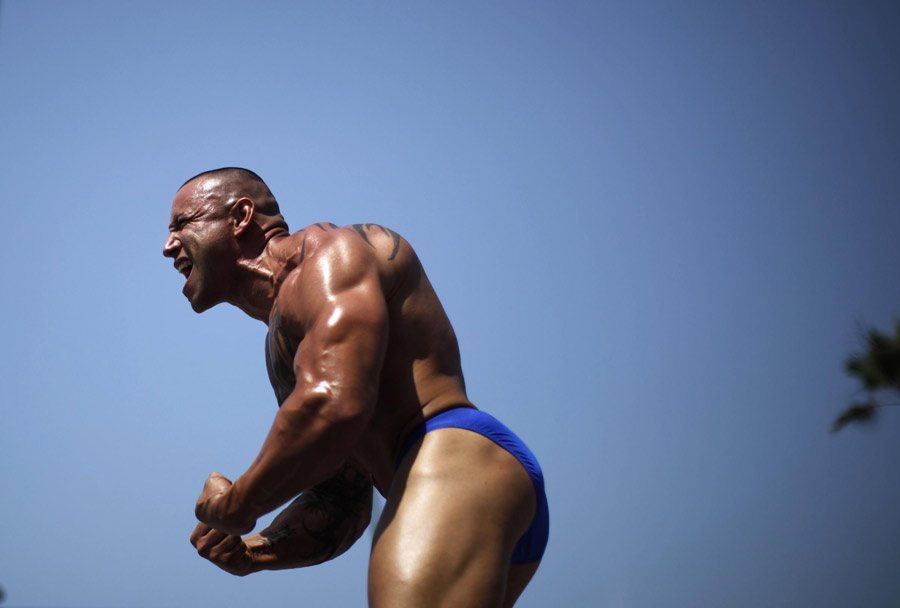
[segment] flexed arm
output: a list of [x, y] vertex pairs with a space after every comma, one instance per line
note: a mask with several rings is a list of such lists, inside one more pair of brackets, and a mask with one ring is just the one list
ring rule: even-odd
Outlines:
[[346, 551], [362, 535], [370, 520], [372, 504], [372, 484], [370, 479], [350, 464], [343, 466], [336, 476], [304, 493], [274, 519], [271, 525], [256, 535], [247, 539], [249, 550], [255, 563], [262, 569], [280, 569], [314, 565], [334, 558]]
[[196, 512], [198, 520], [221, 532], [236, 535], [251, 532], [257, 518], [283, 504], [303, 491], [333, 476], [350, 455], [360, 438], [374, 410], [378, 392], [378, 384], [387, 341], [387, 309], [376, 266], [364, 242], [351, 237], [340, 239], [319, 249], [316, 256], [308, 259], [303, 273], [284, 282], [277, 303], [282, 330], [300, 339], [294, 360], [295, 387], [282, 404], [257, 458], [232, 486], [206, 488], [197, 503]]
[[305, 492], [275, 518], [270, 526], [258, 533], [243, 539], [217, 531], [202, 523], [197, 526], [191, 539], [199, 554], [229, 573], [241, 576], [263, 570], [273, 570], [311, 566], [334, 558], [346, 551], [362, 534], [370, 520], [372, 500], [372, 485], [369, 477], [352, 465], [346, 463], [334, 477]]

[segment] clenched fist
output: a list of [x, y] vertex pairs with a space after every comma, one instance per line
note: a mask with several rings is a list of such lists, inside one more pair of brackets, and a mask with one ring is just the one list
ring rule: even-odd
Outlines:
[[208, 476], [195, 508], [195, 515], [199, 521], [218, 531], [237, 536], [252, 531], [256, 523], [256, 519], [248, 516], [237, 511], [237, 505], [233, 504], [232, 482], [217, 472], [213, 472]]
[[252, 561], [249, 555], [247, 546], [241, 537], [224, 533], [214, 529], [201, 522], [195, 529], [190, 538], [191, 542], [199, 554], [223, 570], [237, 576], [244, 576], [252, 572]]

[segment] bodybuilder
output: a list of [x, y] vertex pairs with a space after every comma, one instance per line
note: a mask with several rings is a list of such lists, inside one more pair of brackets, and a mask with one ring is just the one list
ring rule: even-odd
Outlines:
[[[265, 363], [280, 407], [255, 461], [233, 483], [218, 473], [211, 473], [195, 506], [199, 522], [190, 539], [200, 555], [226, 571], [240, 576], [263, 570], [310, 566], [337, 557], [357, 540], [369, 524], [373, 486], [387, 501], [375, 529], [369, 567], [368, 600], [373, 607], [512, 606], [539, 566], [548, 537], [548, 514], [542, 474], [534, 455], [510, 430], [467, 400], [455, 333], [412, 247], [395, 231], [370, 223], [343, 227], [319, 222], [291, 235], [269, 188], [255, 173], [235, 167], [204, 172], [188, 180], [175, 194], [164, 253], [185, 278], [183, 292], [197, 313], [226, 301], [268, 325]], [[268, 527], [253, 535], [257, 518], [287, 504]]]

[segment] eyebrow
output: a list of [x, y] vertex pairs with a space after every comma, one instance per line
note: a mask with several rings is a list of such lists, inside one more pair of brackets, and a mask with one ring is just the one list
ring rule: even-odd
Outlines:
[[185, 217], [183, 213], [177, 213], [172, 219], [172, 220], [169, 225], [169, 229], [170, 231], [174, 230], [175, 225], [184, 220]]

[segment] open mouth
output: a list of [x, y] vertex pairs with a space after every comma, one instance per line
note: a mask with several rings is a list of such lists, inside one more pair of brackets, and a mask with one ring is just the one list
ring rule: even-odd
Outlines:
[[187, 278], [190, 274], [193, 267], [192, 263], [189, 259], [185, 258], [177, 262], [175, 267], [178, 272], [182, 274]]

